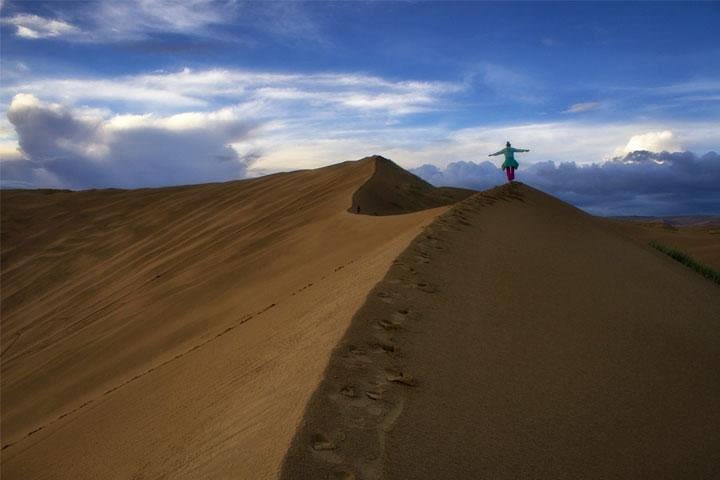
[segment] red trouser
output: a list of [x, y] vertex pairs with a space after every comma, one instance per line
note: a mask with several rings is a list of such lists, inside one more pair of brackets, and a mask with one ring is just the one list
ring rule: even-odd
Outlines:
[[508, 181], [513, 181], [514, 179], [514, 175], [515, 167], [508, 167], [507, 169], [506, 167], [506, 172]]

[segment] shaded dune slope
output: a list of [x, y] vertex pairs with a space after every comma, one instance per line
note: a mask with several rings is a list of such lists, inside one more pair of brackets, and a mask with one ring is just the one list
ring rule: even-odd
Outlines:
[[424, 230], [399, 257], [356, 314], [348, 330], [334, 350], [323, 379], [309, 403], [301, 425], [286, 456], [281, 479], [400, 479], [501, 478], [717, 478], [720, 473], [718, 448], [720, 377], [720, 289], [663, 254], [619, 234], [605, 223], [528, 186], [515, 183], [477, 194], [454, 206]]
[[431, 209], [398, 216], [374, 217], [347, 213], [353, 194], [377, 172], [374, 158], [322, 168], [227, 183], [155, 189], [83, 191], [2, 191], [2, 478], [275, 478], [305, 404], [320, 379], [330, 353], [368, 293], [421, 228], [447, 208]]
[[375, 169], [374, 174], [353, 194], [350, 212], [372, 215], [393, 215], [453, 204], [475, 193], [475, 191], [466, 189], [450, 187], [435, 187], [400, 167], [390, 160], [380, 156], [372, 156], [365, 159], [373, 162]]

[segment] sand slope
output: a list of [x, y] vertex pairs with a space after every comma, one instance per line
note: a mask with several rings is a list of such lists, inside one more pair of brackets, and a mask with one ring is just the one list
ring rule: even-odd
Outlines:
[[348, 214], [353, 194], [377, 172], [375, 158], [317, 169], [220, 184], [129, 191], [109, 190], [79, 192], [37, 191], [2, 191], [2, 479], [117, 478], [275, 478], [307, 400], [320, 379], [330, 353], [371, 288], [381, 279], [391, 262], [442, 208], [389, 217]]
[[700, 220], [686, 219], [681, 216], [664, 221], [658, 220], [604, 219], [607, 223], [612, 225], [624, 234], [643, 244], [653, 241], [678, 250], [687, 254], [697, 261], [702, 263], [720, 272], [720, 222], [717, 218]]
[[720, 474], [720, 375], [720, 289], [691, 270], [647, 246], [637, 244], [595, 218], [527, 186], [515, 183], [470, 197], [436, 220], [398, 259], [357, 314], [331, 358], [324, 380], [313, 396], [284, 464], [282, 478], [445, 479], [470, 478], [595, 478], [717, 478]]
[[435, 187], [400, 167], [390, 160], [380, 156], [367, 157], [375, 163], [375, 174], [353, 194], [350, 211], [355, 213], [373, 215], [393, 215], [453, 204], [476, 192], [471, 190], [451, 187]]

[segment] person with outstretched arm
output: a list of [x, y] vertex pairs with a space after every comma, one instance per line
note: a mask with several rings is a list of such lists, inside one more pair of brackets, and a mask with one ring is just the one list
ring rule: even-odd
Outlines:
[[519, 149], [511, 147], [511, 143], [508, 141], [505, 148], [495, 153], [488, 155], [490, 157], [499, 155], [504, 153], [505, 160], [500, 168], [506, 171], [508, 182], [512, 182], [514, 179], [514, 174], [515, 170], [520, 166], [514, 157], [514, 152], [529, 152], [529, 149]]

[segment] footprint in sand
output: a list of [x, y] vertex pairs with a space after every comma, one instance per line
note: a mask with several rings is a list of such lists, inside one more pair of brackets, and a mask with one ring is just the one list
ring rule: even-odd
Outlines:
[[402, 310], [407, 313], [404, 313], [400, 312], [400, 311], [392, 313], [391, 320], [395, 325], [403, 325], [408, 318], [407, 310]]
[[362, 364], [367, 364], [373, 361], [367, 357], [367, 349], [353, 345], [349, 345], [347, 348], [347, 354], [343, 355], [349, 365], [357, 367], [362, 366]]
[[374, 339], [368, 342], [368, 346], [375, 352], [393, 352], [397, 351], [398, 347], [392, 331], [381, 329], [376, 326], [375, 328]]
[[386, 376], [387, 381], [394, 383], [402, 384], [408, 386], [417, 386], [417, 380], [411, 375], [406, 373], [402, 372], [390, 374]]
[[415, 285], [418, 289], [426, 293], [435, 293], [437, 292], [437, 288], [431, 284], [430, 284], [426, 282], [417, 282]]
[[398, 330], [402, 328], [402, 326], [401, 325], [390, 320], [383, 319], [378, 322], [379, 326], [386, 330]]
[[403, 287], [407, 287], [408, 282], [412, 282], [413, 278], [418, 275], [418, 271], [413, 268], [407, 270], [407, 273], [400, 275], [396, 281], [392, 282]]
[[346, 397], [351, 398], [355, 398], [357, 395], [355, 390], [353, 386], [346, 385], [340, 390], [340, 394]]
[[379, 292], [378, 295], [382, 301], [389, 304], [394, 303], [394, 297], [398, 296], [400, 294], [395, 293], [385, 292]]
[[371, 391], [367, 391], [366, 394], [367, 397], [373, 400], [381, 400], [382, 398], [382, 394], [379, 392]]
[[333, 450], [336, 448], [333, 442], [329, 441], [323, 434], [317, 433], [311, 436], [311, 445], [314, 451], [322, 451]]
[[381, 340], [372, 344], [373, 351], [377, 352], [388, 353], [395, 353], [398, 347], [393, 343], [389, 341], [385, 341]]
[[347, 351], [352, 354], [355, 355], [364, 355], [366, 352], [365, 348], [353, 344], [349, 344], [347, 347]]

